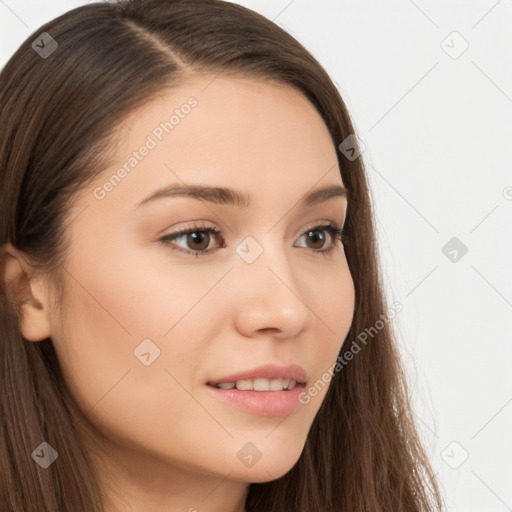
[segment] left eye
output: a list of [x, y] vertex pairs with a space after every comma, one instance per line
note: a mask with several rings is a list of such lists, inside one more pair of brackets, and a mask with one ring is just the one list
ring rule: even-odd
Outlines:
[[[172, 249], [198, 256], [212, 253], [214, 250], [209, 248], [212, 237], [222, 237], [221, 231], [211, 227], [205, 226], [194, 226], [192, 227], [183, 229], [171, 234], [167, 235], [160, 239], [160, 242], [170, 246]], [[314, 246], [309, 248], [312, 252], [329, 253], [335, 249], [337, 240], [344, 240], [344, 234], [342, 229], [333, 224], [326, 224], [313, 227], [304, 232], [300, 238], [305, 237], [313, 241]], [[331, 239], [331, 244], [329, 248], [324, 248], [327, 238], [325, 234], [327, 232]], [[175, 242], [180, 239], [186, 239], [185, 247], [179, 246]], [[225, 248], [226, 244], [223, 241], [219, 248]]]
[[[314, 228], [308, 230], [300, 237], [312, 237], [313, 243], [320, 242], [320, 247], [313, 247], [313, 249], [318, 249], [320, 252], [325, 251], [330, 251], [336, 241], [336, 239], [342, 235], [342, 230], [333, 225], [327, 225], [323, 226], [318, 226]], [[324, 247], [327, 238], [325, 235], [326, 231], [332, 240], [332, 245], [326, 249]]]

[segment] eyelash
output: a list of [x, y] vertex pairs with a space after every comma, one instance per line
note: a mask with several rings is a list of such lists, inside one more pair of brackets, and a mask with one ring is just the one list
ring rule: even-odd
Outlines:
[[[208, 255], [216, 251], [214, 249], [194, 251], [189, 249], [185, 249], [172, 245], [170, 242], [184, 235], [195, 233], [208, 233], [215, 236], [221, 235], [222, 232], [218, 229], [207, 226], [194, 225], [194, 226], [181, 229], [158, 240], [163, 244], [170, 247], [171, 249], [191, 255], [199, 256]], [[319, 250], [309, 249], [312, 253], [322, 253], [327, 256], [333, 253], [337, 246], [336, 241], [338, 240], [343, 244], [348, 243], [348, 238], [343, 228], [339, 228], [336, 224], [331, 223], [314, 226], [302, 233], [301, 237], [311, 232], [322, 231], [327, 231], [330, 235], [333, 241], [331, 246], [327, 249], [323, 249]]]

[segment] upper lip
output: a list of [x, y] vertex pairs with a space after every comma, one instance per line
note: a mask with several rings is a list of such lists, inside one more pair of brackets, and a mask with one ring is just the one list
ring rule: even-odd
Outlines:
[[298, 365], [293, 364], [288, 366], [281, 366], [272, 364], [268, 364], [255, 368], [234, 374], [232, 374], [216, 379], [208, 381], [208, 385], [216, 385], [221, 383], [234, 382], [241, 380], [252, 380], [257, 378], [276, 379], [280, 378], [294, 380], [298, 383], [303, 383], [307, 382], [308, 377], [304, 368]]

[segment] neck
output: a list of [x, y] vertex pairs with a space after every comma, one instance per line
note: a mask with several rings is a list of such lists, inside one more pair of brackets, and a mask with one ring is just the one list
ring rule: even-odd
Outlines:
[[115, 444], [101, 436], [93, 441], [86, 442], [93, 462], [98, 472], [99, 482], [105, 503], [105, 512], [166, 512], [245, 512], [245, 502], [249, 489], [248, 483], [228, 479], [229, 475], [222, 475], [206, 472], [200, 469], [172, 463], [142, 451]]

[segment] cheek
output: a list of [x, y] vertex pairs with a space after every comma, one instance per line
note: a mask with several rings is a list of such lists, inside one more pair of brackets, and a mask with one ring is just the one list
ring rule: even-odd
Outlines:
[[315, 294], [311, 294], [312, 304], [311, 309], [315, 317], [315, 333], [310, 337], [316, 341], [307, 346], [308, 360], [316, 362], [314, 372], [311, 376], [311, 382], [301, 400], [310, 416], [314, 416], [320, 407], [326, 395], [336, 371], [335, 367], [337, 358], [342, 350], [352, 322], [355, 303], [355, 287], [348, 266], [343, 266], [328, 279], [324, 279], [324, 291], [320, 294], [317, 287]]
[[312, 287], [309, 292], [311, 303], [310, 308], [315, 319], [316, 330], [321, 333], [322, 347], [329, 353], [338, 353], [350, 327], [354, 313], [355, 299], [355, 292], [354, 283], [347, 263], [344, 259], [343, 263], [328, 270], [314, 280], [309, 279]]
[[[204, 309], [211, 309], [216, 306], [212, 297], [206, 297], [203, 304], [197, 302], [216, 281], [212, 276], [193, 285], [172, 273], [172, 281], [166, 282], [161, 272], [156, 276], [143, 270], [135, 264], [133, 269], [120, 265], [109, 265], [103, 260], [102, 267], [80, 273], [72, 270], [82, 286], [75, 280], [68, 288], [69, 308], [59, 333], [54, 337], [54, 343], [66, 383], [81, 409], [95, 426], [108, 438], [155, 455], [185, 461], [193, 459], [191, 447], [197, 445], [197, 438], [209, 443], [207, 431], [215, 428], [206, 413], [188, 392], [196, 386], [195, 376], [200, 373], [201, 357], [205, 341], [211, 339], [206, 332], [212, 321], [203, 325], [199, 320]], [[211, 465], [223, 456], [221, 448], [226, 442], [222, 429], [218, 441], [219, 449], [212, 456]], [[209, 446], [198, 449], [197, 460], [201, 460]]]
[[180, 397], [184, 391], [177, 382], [188, 388], [200, 362], [201, 342], [209, 337], [201, 333], [201, 324], [194, 315], [198, 300], [208, 291], [209, 285], [204, 279], [193, 283], [180, 278], [180, 272], [164, 273], [142, 261], [122, 259], [119, 254], [99, 260], [97, 266], [86, 265], [87, 256], [84, 252], [81, 258], [77, 258], [69, 272], [73, 277], [69, 282], [66, 300], [67, 310], [58, 333], [52, 337], [66, 381], [84, 410], [101, 411], [103, 402], [118, 411], [125, 407], [124, 416], [133, 416], [133, 407], [159, 414], [169, 404], [174, 403], [174, 413], [179, 412], [180, 401], [162, 400], [162, 397]]

